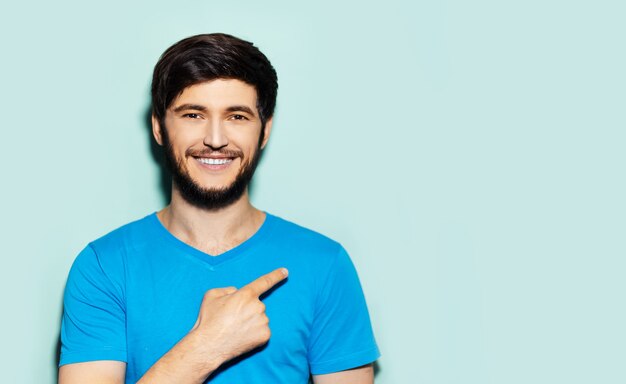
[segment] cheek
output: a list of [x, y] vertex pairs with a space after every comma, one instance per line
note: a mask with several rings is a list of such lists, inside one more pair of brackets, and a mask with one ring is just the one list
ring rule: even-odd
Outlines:
[[200, 145], [202, 146], [203, 138], [193, 134], [193, 130], [177, 130], [179, 131], [169, 133], [170, 143], [173, 147], [175, 151], [184, 153], [188, 148]]
[[187, 145], [195, 141], [202, 140], [205, 134], [206, 128], [200, 121], [189, 121], [171, 118], [166, 121], [167, 130], [170, 141], [176, 145]]
[[257, 130], [250, 130], [240, 131], [232, 130], [228, 135], [230, 144], [237, 147], [242, 151], [251, 153], [258, 147], [259, 143], [259, 136], [260, 132]]

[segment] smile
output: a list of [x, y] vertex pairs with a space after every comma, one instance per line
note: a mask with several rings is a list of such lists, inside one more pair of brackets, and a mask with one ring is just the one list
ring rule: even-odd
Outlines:
[[222, 165], [227, 164], [232, 162], [234, 160], [231, 158], [218, 158], [220, 159], [214, 158], [197, 158], [198, 161], [204, 164], [213, 165]]

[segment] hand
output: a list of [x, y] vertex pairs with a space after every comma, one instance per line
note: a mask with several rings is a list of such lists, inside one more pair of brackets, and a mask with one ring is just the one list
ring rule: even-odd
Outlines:
[[220, 354], [220, 359], [224, 362], [249, 351], [267, 342], [270, 336], [269, 320], [265, 313], [265, 306], [258, 298], [288, 276], [288, 271], [284, 268], [279, 268], [257, 279], [238, 290], [234, 287], [218, 288], [207, 291], [204, 296], [196, 323], [190, 333], [196, 335], [200, 341], [199, 348], [207, 347], [207, 352]]
[[225, 362], [267, 342], [270, 338], [269, 321], [265, 313], [265, 305], [258, 299], [261, 295], [286, 278], [288, 273], [286, 269], [280, 268], [259, 278], [238, 290], [233, 287], [211, 289], [205, 293], [196, 323], [190, 332], [152, 366], [138, 382], [154, 384], [191, 383], [203, 383], [212, 372]]

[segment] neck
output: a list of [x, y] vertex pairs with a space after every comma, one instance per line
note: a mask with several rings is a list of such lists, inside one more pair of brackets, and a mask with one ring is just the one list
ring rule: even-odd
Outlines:
[[157, 213], [159, 220], [173, 235], [182, 241], [210, 255], [219, 255], [239, 245], [252, 236], [261, 227], [266, 215], [251, 205], [247, 191], [234, 203], [224, 208], [215, 211], [203, 209], [190, 204], [184, 199], [178, 190], [174, 187], [172, 191], [172, 199], [169, 205]]

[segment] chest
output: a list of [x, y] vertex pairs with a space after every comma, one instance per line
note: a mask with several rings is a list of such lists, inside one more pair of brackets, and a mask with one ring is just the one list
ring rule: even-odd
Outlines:
[[[212, 288], [228, 286], [241, 287], [258, 275], [262, 275], [276, 266], [272, 265], [233, 264], [226, 267], [218, 268], [193, 262], [183, 262], [170, 265], [145, 266], [129, 274], [126, 287], [128, 372], [126, 376], [139, 378], [162, 356], [187, 334], [195, 323], [204, 292]], [[242, 381], [231, 376], [250, 373], [257, 377], [265, 377], [262, 382], [272, 382], [271, 377], [292, 377], [292, 383], [301, 381], [294, 379], [308, 377], [308, 364], [307, 355], [313, 311], [314, 293], [311, 286], [297, 283], [291, 270], [290, 280], [262, 298], [270, 324], [272, 335], [269, 343], [256, 351], [232, 362], [212, 379], [211, 383]], [[288, 370], [293, 376], [285, 375]], [[254, 382], [248, 379], [244, 382]]]

